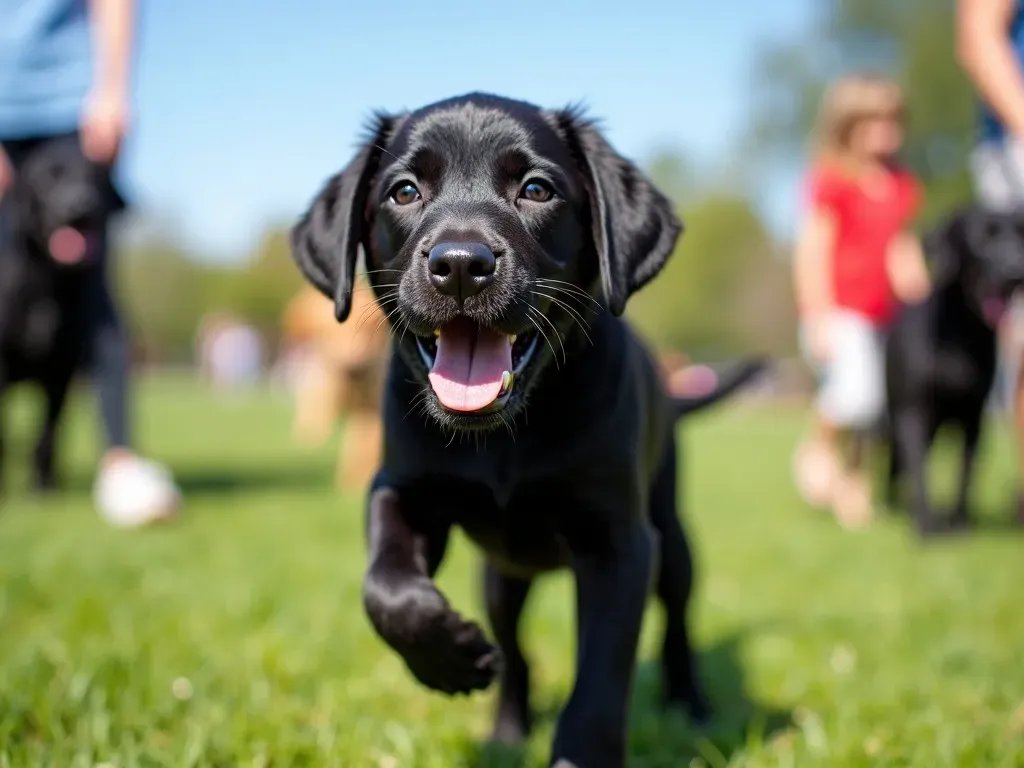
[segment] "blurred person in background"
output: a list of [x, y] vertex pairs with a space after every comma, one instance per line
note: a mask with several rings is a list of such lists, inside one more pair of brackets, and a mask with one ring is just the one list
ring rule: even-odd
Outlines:
[[206, 316], [201, 322], [197, 333], [201, 372], [214, 389], [226, 392], [233, 392], [257, 384], [262, 377], [264, 353], [263, 341], [257, 329], [230, 313], [216, 313]]
[[[131, 77], [135, 23], [134, 0], [0, 0], [0, 209], [0, 219], [11, 214], [1, 202], [27, 152], [41, 143], [70, 134], [76, 136], [86, 157], [110, 175], [130, 121]], [[81, 320], [90, 336], [90, 354], [106, 437], [106, 448], [100, 460], [93, 496], [102, 516], [130, 525], [147, 524], [175, 513], [181, 496], [166, 468], [138, 456], [132, 448], [128, 425], [129, 345], [107, 283], [109, 248], [105, 242], [100, 268], [89, 273], [95, 282]]]
[[810, 505], [830, 508], [844, 527], [864, 526], [874, 514], [865, 453], [868, 433], [884, 414], [884, 333], [900, 302], [918, 302], [929, 292], [929, 277], [919, 242], [908, 227], [919, 206], [920, 190], [916, 178], [895, 161], [903, 141], [904, 98], [898, 85], [888, 79], [867, 75], [849, 75], [830, 86], [820, 106], [815, 134], [815, 153], [807, 181], [806, 210], [797, 235], [794, 269], [802, 348], [821, 378], [811, 433], [796, 450], [795, 469], [798, 490]]
[[[956, 54], [981, 99], [979, 141], [970, 159], [976, 195], [981, 205], [995, 211], [1024, 211], [1024, 0], [958, 0]], [[1002, 326], [1005, 375], [1011, 377], [1011, 406], [1014, 410], [1018, 451], [1018, 483], [1024, 482], [1024, 366], [1020, 363], [1024, 354], [1024, 307], [1019, 297], [1011, 305]], [[1024, 493], [1018, 490], [1018, 518], [1024, 521]]]

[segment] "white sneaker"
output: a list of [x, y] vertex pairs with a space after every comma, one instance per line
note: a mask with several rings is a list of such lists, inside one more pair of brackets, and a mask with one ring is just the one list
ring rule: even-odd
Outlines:
[[111, 462], [101, 468], [94, 487], [94, 501], [100, 515], [111, 524], [120, 527], [137, 527], [169, 518], [176, 514], [181, 504], [181, 494], [167, 469], [155, 463], [133, 456], [127, 456]]

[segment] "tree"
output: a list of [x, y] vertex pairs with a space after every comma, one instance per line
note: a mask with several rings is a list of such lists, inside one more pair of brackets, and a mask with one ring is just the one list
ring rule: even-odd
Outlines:
[[188, 255], [172, 242], [161, 240], [139, 241], [123, 250], [118, 261], [119, 268], [117, 277], [125, 315], [136, 345], [145, 349], [148, 357], [181, 360], [188, 358], [196, 325], [204, 310], [205, 298], [203, 269], [190, 259]]
[[729, 194], [713, 194], [689, 207], [683, 217], [687, 227], [669, 263], [657, 278], [631, 300], [628, 314], [645, 336], [658, 346], [682, 350], [695, 357], [716, 357], [744, 352], [749, 348], [749, 336], [737, 321], [736, 308], [740, 290], [758, 262], [772, 258], [773, 244], [766, 227], [751, 202], [745, 198]]
[[880, 71], [896, 77], [906, 89], [909, 119], [905, 155], [906, 161], [919, 175], [927, 192], [921, 222], [928, 223], [971, 197], [968, 162], [975, 131], [975, 97], [955, 58], [954, 41], [955, 0], [818, 0], [820, 8], [805, 38], [768, 47], [757, 59], [752, 93], [753, 115], [746, 148], [751, 162], [770, 172], [780, 164], [790, 165], [801, 157], [822, 91], [829, 82], [844, 72], [861, 69]]

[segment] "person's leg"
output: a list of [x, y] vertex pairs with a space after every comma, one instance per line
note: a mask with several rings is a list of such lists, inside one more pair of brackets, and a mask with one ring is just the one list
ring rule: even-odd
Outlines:
[[853, 313], [837, 313], [833, 320], [831, 386], [823, 395], [821, 407], [829, 420], [838, 427], [843, 442], [844, 456], [835, 480], [833, 511], [838, 521], [846, 527], [860, 527], [870, 522], [874, 514], [866, 457], [868, 433], [882, 414], [884, 403], [883, 341], [877, 330], [867, 319]]
[[95, 490], [95, 500], [100, 513], [113, 523], [124, 526], [138, 526], [169, 517], [176, 512], [180, 504], [180, 494], [166, 469], [139, 457], [134, 451], [129, 421], [129, 381], [131, 360], [129, 341], [108, 283], [110, 270], [109, 231], [101, 235], [99, 263], [84, 275], [80, 316], [91, 370], [98, 399], [106, 447], [100, 460]]
[[107, 283], [108, 234], [104, 233], [102, 240], [102, 264], [86, 273], [87, 284], [83, 289], [83, 304], [84, 324], [89, 333], [88, 350], [100, 407], [100, 413], [106, 441], [106, 459], [130, 452], [130, 441], [128, 423], [128, 403], [130, 354], [126, 335]]
[[[839, 433], [835, 425], [821, 406], [826, 393], [831, 385], [831, 365], [819, 363], [812, 358], [809, 351], [805, 348], [805, 354], [819, 380], [819, 391], [811, 417], [811, 423], [807, 433], [797, 448], [794, 459], [794, 473], [798, 493], [807, 505], [819, 508], [828, 508], [832, 506], [834, 486], [838, 467], [838, 451]], [[805, 347], [802, 334], [800, 347]]]

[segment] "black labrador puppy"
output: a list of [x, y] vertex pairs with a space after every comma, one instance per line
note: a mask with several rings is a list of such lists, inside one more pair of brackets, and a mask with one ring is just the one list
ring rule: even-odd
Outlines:
[[[374, 292], [393, 325], [394, 348], [384, 395], [385, 449], [368, 504], [369, 563], [363, 598], [372, 625], [425, 686], [451, 694], [482, 690], [499, 674], [502, 687], [493, 738], [518, 743], [530, 731], [529, 672], [516, 632], [534, 577], [561, 566], [573, 568], [577, 584], [578, 653], [575, 688], [557, 726], [552, 762], [589, 768], [623, 767], [626, 757], [627, 712], [641, 622], [652, 581], [667, 611], [662, 657], [665, 698], [701, 720], [709, 711], [697, 681], [687, 619], [693, 571], [690, 548], [677, 515], [675, 423], [682, 413], [719, 399], [757, 372], [757, 362], [734, 374], [710, 398], [676, 402], [664, 392], [656, 364], [620, 317], [628, 297], [656, 275], [672, 253], [681, 228], [671, 205], [631, 163], [617, 154], [578, 110], [550, 111], [493, 95], [470, 94], [397, 116], [378, 115], [356, 159], [328, 182], [291, 234], [294, 257], [311, 284], [335, 299], [338, 320], [348, 317], [358, 250], [363, 249]], [[454, 526], [459, 526], [485, 551], [485, 605], [500, 652], [477, 625], [460, 617], [432, 582]]]
[[[9, 385], [25, 381], [37, 383], [45, 395], [45, 417], [34, 455], [33, 484], [39, 491], [54, 487], [54, 451], [58, 425], [71, 379], [84, 357], [86, 338], [81, 320], [86, 294], [95, 284], [104, 233], [109, 217], [126, 205], [103, 169], [84, 158], [76, 137], [68, 136], [33, 143], [18, 160], [14, 183], [0, 211], [6, 235], [0, 243], [0, 396]], [[3, 457], [3, 437], [0, 423], [0, 461]]]
[[[900, 479], [909, 472], [913, 488], [913, 511], [918, 530], [923, 536], [965, 528], [969, 524], [968, 504], [977, 448], [982, 429], [985, 404], [993, 384], [997, 363], [997, 326], [1012, 293], [1024, 283], [1024, 217], [973, 208], [958, 212], [926, 236], [923, 247], [932, 266], [933, 293], [920, 305], [905, 308], [892, 329], [886, 352], [888, 420], [891, 442], [888, 489], [890, 501], [898, 502]], [[935, 514], [927, 494], [927, 459], [938, 430], [948, 424], [962, 431], [963, 443], [959, 488], [952, 515], [944, 520]]]

